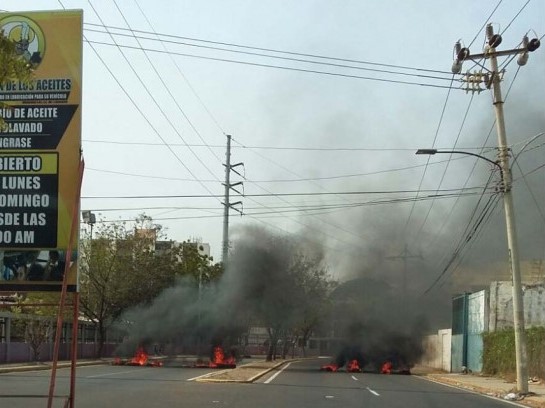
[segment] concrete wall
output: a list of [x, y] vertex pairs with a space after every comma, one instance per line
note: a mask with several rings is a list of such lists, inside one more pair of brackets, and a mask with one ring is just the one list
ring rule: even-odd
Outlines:
[[419, 364], [424, 366], [443, 370], [447, 372], [451, 372], [451, 348], [452, 334], [451, 329], [445, 329], [443, 330], [439, 330], [437, 334], [429, 335], [423, 338], [423, 347], [424, 353]]
[[[495, 331], [513, 327], [512, 282], [499, 281], [497, 282], [492, 282], [490, 287], [489, 331]], [[525, 323], [526, 327], [539, 326], [545, 326], [545, 283], [530, 285], [523, 285], [523, 294], [525, 318]]]
[[[0, 364], [9, 363], [13, 363], [30, 362], [35, 361], [28, 343], [20, 342], [10, 342], [8, 343], [0, 343]], [[87, 359], [96, 358], [96, 352], [97, 346], [94, 344], [78, 344], [78, 359]], [[53, 350], [53, 344], [48, 343], [41, 345], [40, 354], [38, 361], [48, 361], [52, 360]], [[59, 360], [70, 360], [70, 345], [63, 343], [59, 349]], [[118, 344], [105, 344], [103, 350], [103, 357], [111, 357]]]

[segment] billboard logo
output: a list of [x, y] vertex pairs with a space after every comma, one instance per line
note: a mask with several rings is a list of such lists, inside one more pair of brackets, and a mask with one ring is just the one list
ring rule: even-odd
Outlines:
[[42, 62], [45, 51], [45, 38], [41, 29], [34, 21], [27, 17], [17, 15], [13, 15], [0, 20], [0, 32], [15, 43], [17, 54], [24, 58], [34, 69]]

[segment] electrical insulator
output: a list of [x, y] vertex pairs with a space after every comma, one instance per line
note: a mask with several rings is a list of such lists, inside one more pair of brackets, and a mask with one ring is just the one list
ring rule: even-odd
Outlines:
[[470, 53], [470, 51], [469, 49], [464, 47], [465, 48], [461, 48], [459, 52], [457, 54], [457, 59], [463, 62], [465, 60], [469, 57]]
[[535, 39], [530, 40], [527, 46], [528, 51], [532, 52], [538, 49], [540, 45], [540, 40], [536, 38], [533, 38]]
[[486, 28], [486, 35], [488, 39], [491, 39], [494, 34], [494, 32], [492, 24], [488, 24]]
[[488, 43], [490, 47], [495, 48], [501, 44], [502, 40], [502, 38], [500, 34], [495, 34], [490, 37]]
[[458, 55], [461, 50], [461, 44], [458, 40], [455, 44], [455, 54]]
[[522, 42], [522, 49], [524, 50], [519, 56], [517, 60], [517, 64], [520, 66], [525, 66], [528, 60], [528, 50], [529, 40], [527, 35], [524, 35]]
[[461, 72], [462, 68], [462, 62], [461, 62], [457, 59], [455, 59], [452, 66], [451, 70], [453, 74], [458, 74]]

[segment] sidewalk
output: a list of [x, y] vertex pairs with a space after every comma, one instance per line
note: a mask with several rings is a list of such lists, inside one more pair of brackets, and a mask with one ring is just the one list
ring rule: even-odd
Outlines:
[[[0, 364], [0, 374], [12, 372], [34, 371], [37, 370], [48, 370], [52, 368], [52, 364], [51, 360], [46, 362], [34, 362], [16, 363]], [[77, 361], [77, 366], [102, 365], [100, 364], [111, 364], [112, 359], [83, 359]], [[71, 366], [71, 361], [61, 360], [63, 361], [58, 361], [57, 368], [66, 368]]]
[[508, 382], [501, 378], [484, 376], [476, 374], [444, 373], [439, 373], [433, 370], [428, 370], [424, 367], [416, 367], [413, 374], [423, 377], [429, 380], [486, 395], [515, 402], [521, 405], [538, 408], [545, 408], [545, 383], [542, 381], [529, 383], [529, 395], [523, 396], [515, 394], [512, 392], [516, 387], [516, 382]]

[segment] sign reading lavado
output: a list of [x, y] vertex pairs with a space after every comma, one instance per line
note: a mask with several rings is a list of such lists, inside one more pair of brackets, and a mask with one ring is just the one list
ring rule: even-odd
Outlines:
[[[18, 55], [33, 67], [33, 77], [28, 81], [7, 80], [0, 83], [0, 211], [0, 292], [15, 291], [60, 291], [65, 269], [65, 256], [69, 243], [72, 222], [80, 220], [73, 211], [79, 211], [78, 185], [81, 144], [82, 10], [68, 11], [0, 13], [0, 34], [14, 42]], [[68, 271], [68, 291], [77, 291], [77, 251], [73, 251]]]

